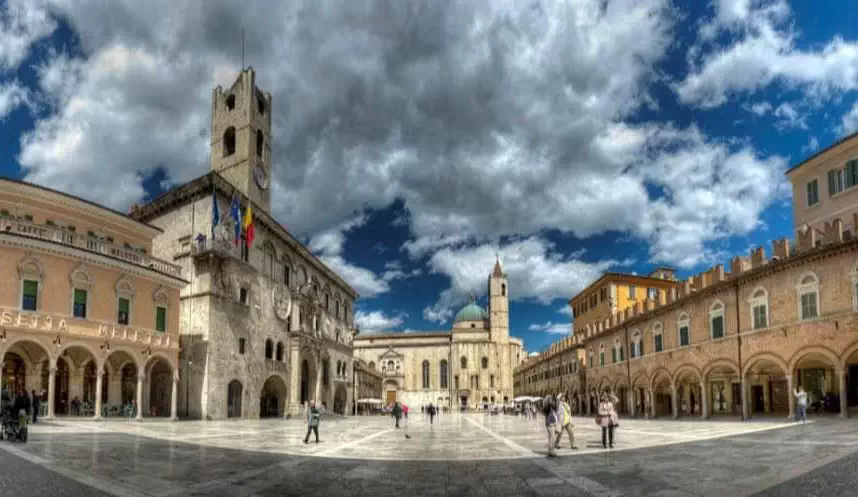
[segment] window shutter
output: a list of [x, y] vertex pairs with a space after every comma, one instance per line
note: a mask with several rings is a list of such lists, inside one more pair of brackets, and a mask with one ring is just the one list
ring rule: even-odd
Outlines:
[[86, 299], [87, 295], [85, 290], [74, 289], [74, 303], [77, 304], [86, 304]]
[[26, 280], [23, 283], [23, 292], [25, 296], [36, 297], [38, 292], [38, 281]]
[[858, 160], [851, 160], [847, 165], [845, 173], [846, 179], [845, 177], [846, 187], [850, 187], [858, 185]]
[[156, 331], [160, 331], [162, 332], [166, 330], [166, 309], [162, 307], [158, 307], [156, 311]]
[[829, 192], [829, 196], [833, 195], [838, 192], [836, 188], [837, 174], [837, 170], [829, 170], [828, 172]]
[[120, 298], [119, 301], [119, 312], [126, 313], [126, 315], [129, 311], [129, 301], [128, 299]]

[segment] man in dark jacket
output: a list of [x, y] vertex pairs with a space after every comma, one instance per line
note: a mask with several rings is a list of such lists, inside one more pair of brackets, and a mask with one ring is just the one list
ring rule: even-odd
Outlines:
[[14, 411], [14, 415], [19, 416], [22, 409], [26, 414], [29, 415], [31, 406], [30, 400], [28, 396], [25, 391], [20, 391], [17, 396], [13, 407]]
[[429, 404], [428, 408], [428, 412], [430, 419], [430, 425], [435, 423], [434, 422], [434, 417], [436, 413], [435, 405]]
[[40, 399], [35, 390], [32, 390], [32, 400], [31, 404], [32, 408], [32, 414], [33, 424], [37, 423], [37, 419], [40, 408]]
[[400, 428], [399, 422], [402, 417], [403, 411], [401, 404], [397, 401], [394, 405], [392, 410], [392, 414], [396, 421], [396, 425], [395, 426], [396, 428]]

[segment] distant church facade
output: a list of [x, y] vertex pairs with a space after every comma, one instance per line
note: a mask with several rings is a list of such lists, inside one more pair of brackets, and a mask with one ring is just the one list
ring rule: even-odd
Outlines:
[[414, 407], [431, 403], [442, 406], [474, 408], [482, 404], [505, 403], [513, 399], [513, 371], [523, 358], [522, 340], [509, 336], [509, 313], [508, 280], [498, 260], [488, 279], [488, 311], [477, 305], [474, 298], [456, 314], [451, 331], [419, 332], [364, 333], [354, 339], [354, 355], [382, 374], [382, 401], [387, 404], [398, 401]]

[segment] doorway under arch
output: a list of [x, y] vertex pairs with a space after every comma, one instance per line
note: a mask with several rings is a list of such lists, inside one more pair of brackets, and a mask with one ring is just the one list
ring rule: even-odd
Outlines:
[[152, 417], [169, 417], [171, 413], [171, 400], [173, 384], [172, 380], [173, 376], [172, 370], [167, 362], [159, 358], [155, 358], [151, 364], [148, 377], [149, 381], [149, 396], [148, 415]]
[[268, 378], [263, 385], [260, 397], [260, 418], [284, 417], [285, 413], [285, 409], [287, 389], [286, 384], [281, 377], [275, 375]]
[[228, 387], [227, 410], [227, 418], [240, 418], [242, 414], [242, 392], [243, 388], [241, 382], [234, 380], [229, 383]]

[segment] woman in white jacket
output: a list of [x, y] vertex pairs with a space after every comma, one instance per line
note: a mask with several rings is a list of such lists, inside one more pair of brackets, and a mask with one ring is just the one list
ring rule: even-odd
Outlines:
[[597, 423], [602, 427], [602, 436], [603, 448], [613, 448], [613, 436], [614, 428], [619, 425], [617, 412], [615, 406], [619, 399], [612, 393], [606, 390], [602, 394], [597, 413]]

